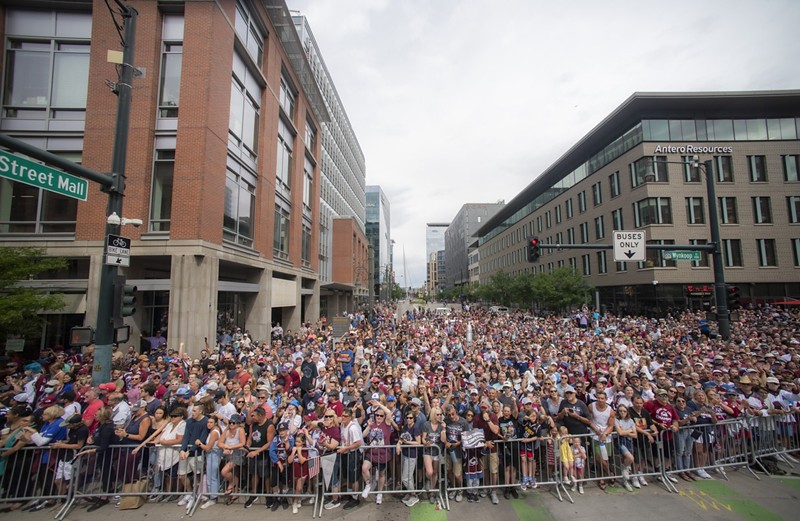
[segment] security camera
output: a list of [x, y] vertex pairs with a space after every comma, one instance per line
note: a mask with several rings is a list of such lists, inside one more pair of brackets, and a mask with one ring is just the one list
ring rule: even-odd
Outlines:
[[124, 225], [128, 225], [128, 224], [132, 225], [137, 228], [141, 226], [142, 226], [143, 222], [142, 219], [134, 219], [122, 218], [121, 220], [121, 224]]
[[107, 217], [107, 224], [112, 225], [119, 225], [121, 222], [121, 218], [115, 213], [117, 212], [112, 212], [112, 214]]

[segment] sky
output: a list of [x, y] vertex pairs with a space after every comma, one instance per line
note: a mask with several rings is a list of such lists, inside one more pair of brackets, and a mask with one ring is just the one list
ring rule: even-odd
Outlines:
[[419, 287], [425, 283], [425, 225], [429, 222], [451, 222], [463, 204], [509, 201], [635, 92], [722, 91], [800, 89], [800, 0], [589, 1], [480, 0], [286, 0], [289, 8], [306, 15], [366, 159], [366, 184], [380, 185], [390, 201], [396, 280], [405, 287]]

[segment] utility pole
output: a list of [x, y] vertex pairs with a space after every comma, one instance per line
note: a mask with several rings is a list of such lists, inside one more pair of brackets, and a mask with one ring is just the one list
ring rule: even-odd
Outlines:
[[[119, 80], [117, 84], [118, 106], [116, 122], [111, 174], [113, 185], [107, 189], [108, 199], [106, 216], [112, 215], [123, 216], [122, 212], [125, 183], [125, 173], [132, 93], [132, 86], [134, 75], [134, 57], [136, 24], [138, 13], [133, 7], [126, 6], [117, 0], [124, 21], [123, 56]], [[117, 274], [117, 265], [108, 265], [104, 254], [100, 278], [97, 319], [95, 337], [94, 363], [92, 370], [92, 383], [96, 385], [110, 380], [112, 347], [114, 341], [115, 321], [112, 311], [114, 307], [114, 285]], [[120, 223], [111, 223], [107, 221], [105, 227], [105, 237], [120, 234]]]
[[730, 324], [722, 254], [722, 248], [715, 191], [715, 176], [713, 166], [713, 159], [704, 161], [709, 214], [711, 242], [714, 247], [712, 254], [716, 310], [718, 327], [720, 336], [726, 341], [730, 339]]

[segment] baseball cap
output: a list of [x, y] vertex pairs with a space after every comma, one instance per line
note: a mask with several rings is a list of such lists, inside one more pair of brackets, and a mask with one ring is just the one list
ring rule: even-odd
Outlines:
[[389, 394], [389, 395], [386, 396], [386, 401], [388, 402], [392, 402], [396, 401], [396, 399], [394, 395]]
[[530, 398], [526, 397], [521, 400], [522, 405], [525, 405], [532, 404], [532, 400]]
[[668, 395], [668, 391], [664, 389], [658, 389], [655, 394], [658, 396], [666, 396]]
[[379, 400], [380, 398], [380, 394], [378, 393], [372, 393], [371, 398], [371, 400]]
[[113, 383], [108, 382], [110, 383], [104, 383], [97, 386], [98, 390], [106, 392], [112, 392], [116, 391], [116, 385]]
[[134, 411], [144, 408], [147, 406], [147, 402], [144, 400], [139, 400], [134, 402], [130, 405], [130, 409]]
[[410, 403], [413, 405], [417, 405], [420, 406], [422, 405], [422, 401], [418, 398], [414, 397], [411, 401]]
[[289, 428], [289, 426], [287, 422], [281, 422], [278, 426], [278, 430], [288, 430]]
[[766, 381], [767, 383], [780, 384], [780, 380], [777, 378], [773, 376], [771, 376], [766, 379]]
[[574, 387], [570, 385], [568, 385], [564, 388], [564, 392], [567, 393], [574, 393], [576, 392]]
[[62, 426], [74, 426], [80, 424], [82, 421], [82, 416], [79, 414], [75, 414], [67, 418], [63, 423], [62, 421]]

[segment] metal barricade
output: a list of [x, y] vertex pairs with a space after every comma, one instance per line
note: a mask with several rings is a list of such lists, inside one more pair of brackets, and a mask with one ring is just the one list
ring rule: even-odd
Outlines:
[[627, 437], [621, 437], [612, 432], [602, 443], [594, 434], [572, 435], [557, 438], [558, 445], [567, 444], [572, 448], [572, 470], [566, 464], [562, 464], [564, 473], [563, 482], [565, 490], [569, 486], [570, 491], [581, 490], [587, 483], [596, 483], [602, 488], [613, 485], [618, 481], [626, 488], [648, 486], [651, 480], [658, 480], [671, 492], [670, 486], [662, 471], [664, 467], [663, 454], [664, 441], [661, 436], [638, 435], [635, 439]]
[[[379, 504], [388, 498], [402, 496], [403, 503], [407, 503], [413, 495], [419, 502], [419, 496], [427, 494], [430, 501], [441, 508], [445, 508], [444, 459], [439, 446], [434, 444], [429, 446], [417, 445], [403, 445], [398, 454], [398, 445], [368, 445], [345, 454], [334, 453], [321, 456], [321, 468], [319, 484], [322, 499], [317, 510], [320, 515], [323, 510], [339, 507], [344, 501], [351, 499], [361, 501], [373, 497], [375, 502]], [[431, 471], [430, 476], [426, 471], [428, 464]]]
[[298, 509], [304, 503], [313, 506], [313, 514], [316, 518], [318, 498], [318, 477], [320, 466], [320, 459], [316, 449], [305, 449], [302, 456], [305, 461], [301, 462], [298, 456], [293, 462], [286, 459], [292, 454], [289, 448], [282, 447], [274, 462], [268, 449], [262, 451], [239, 449], [231, 451], [213, 451], [205, 455], [206, 464], [202, 468], [195, 495], [197, 499], [193, 504], [190, 513], [209, 500], [223, 502], [227, 505], [241, 504], [252, 505], [263, 505], [272, 510], [288, 509], [290, 505], [296, 505]]
[[446, 509], [450, 508], [450, 498], [460, 502], [463, 495], [470, 501], [480, 501], [481, 496], [492, 496], [502, 491], [504, 496], [535, 488], [546, 487], [562, 501], [564, 491], [571, 502], [571, 497], [563, 487], [561, 480], [561, 456], [558, 445], [552, 437], [541, 437], [532, 442], [526, 442], [519, 440], [500, 440], [487, 443], [487, 447], [465, 448], [445, 451], [446, 465], [444, 469], [443, 479], [447, 493], [444, 497]]
[[798, 423], [797, 413], [792, 412], [788, 413], [749, 417], [749, 421], [751, 434], [750, 438], [750, 450], [754, 464], [761, 468], [765, 473], [770, 474], [771, 465], [764, 463], [768, 460], [775, 462], [779, 460], [793, 467], [797, 460], [789, 453], [797, 451], [800, 446], [797, 429]]
[[668, 475], [681, 477], [688, 481], [694, 476], [704, 479], [710, 478], [708, 471], [714, 471], [727, 480], [726, 468], [747, 467], [749, 450], [748, 441], [751, 436], [747, 422], [740, 419], [729, 419], [715, 423], [686, 425], [679, 428], [674, 434], [673, 461]]
[[45, 446], [25, 446], [18, 450], [6, 449], [0, 450], [0, 503], [26, 503], [34, 501], [44, 502], [46, 508], [60, 504], [66, 501], [68, 489], [57, 477], [60, 463], [63, 471], [62, 460], [66, 451]]

